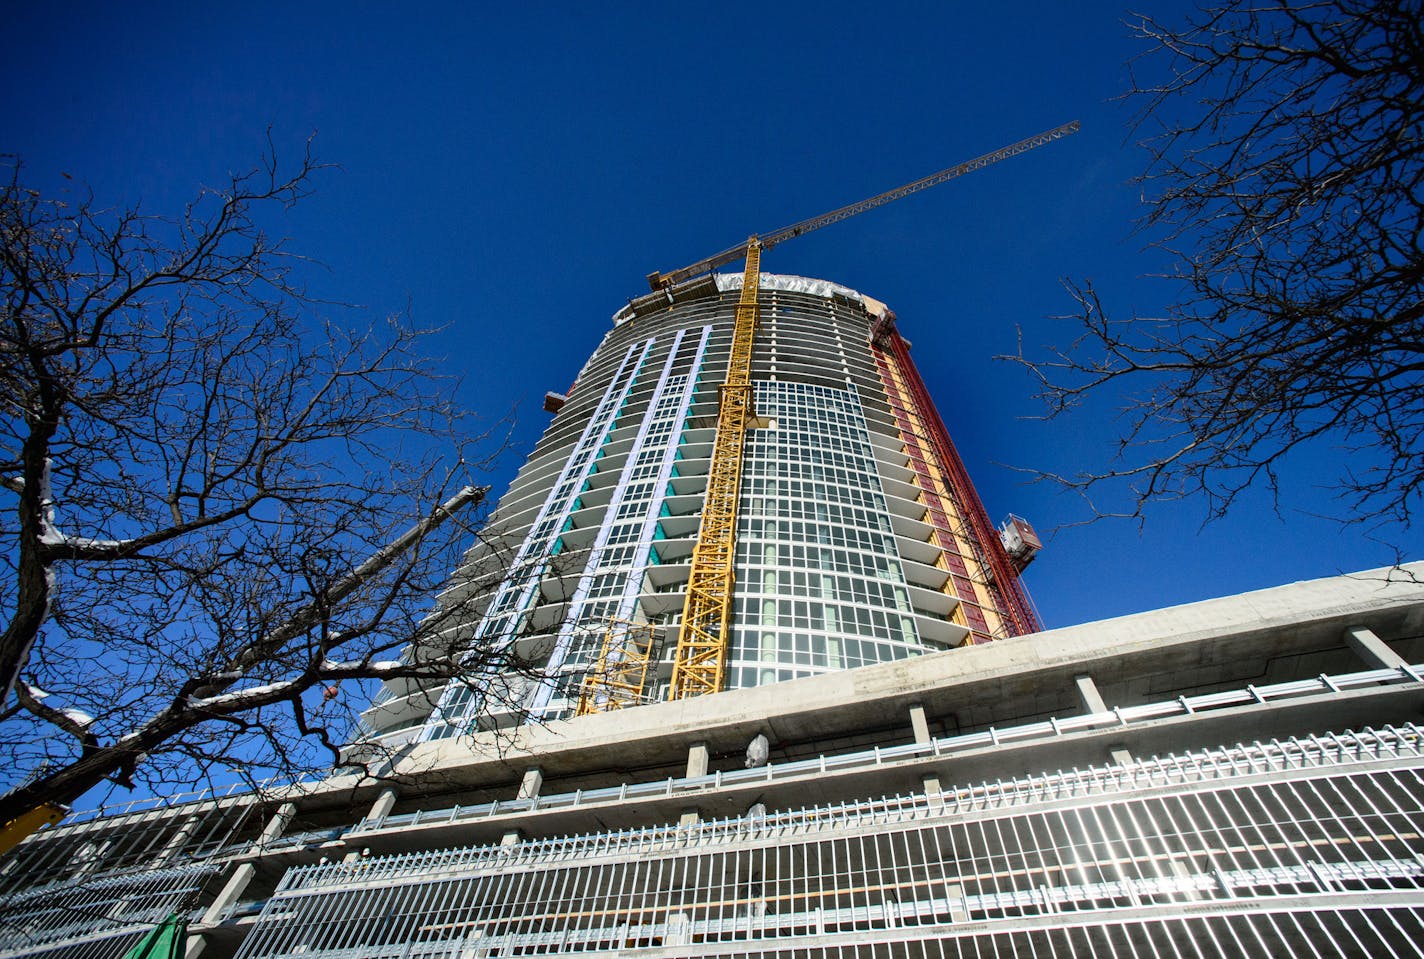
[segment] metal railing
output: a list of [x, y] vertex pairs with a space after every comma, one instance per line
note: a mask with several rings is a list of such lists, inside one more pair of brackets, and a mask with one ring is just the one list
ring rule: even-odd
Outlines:
[[943, 757], [986, 747], [1051, 739], [1086, 730], [1119, 727], [1245, 705], [1268, 703], [1305, 696], [1328, 696], [1359, 688], [1424, 681], [1424, 666], [1406, 664], [1397, 668], [1370, 670], [1260, 686], [1249, 685], [1243, 689], [1181, 697], [1165, 701], [1015, 726], [932, 739], [930, 743], [912, 743], [740, 770], [719, 771], [708, 775], [639, 783], [625, 783], [618, 786], [393, 815], [358, 823], [351, 831], [352, 835], [378, 830], [454, 823], [514, 814], [644, 798], [669, 797], [751, 783], [773, 782], [804, 776], [874, 767], [894, 762], [930, 756]]
[[[1418, 758], [1424, 754], [1424, 730], [1412, 723], [1352, 733], [1301, 737], [1183, 753], [1120, 764], [1089, 767], [964, 786], [936, 794], [915, 793], [799, 808], [754, 816], [741, 815], [698, 822], [528, 840], [513, 846], [494, 845], [446, 848], [393, 855], [354, 863], [332, 862], [297, 867], [288, 872], [278, 890], [308, 888], [328, 882], [347, 883], [358, 874], [362, 882], [379, 882], [452, 870], [465, 871], [588, 861], [606, 855], [626, 856], [679, 848], [705, 849], [718, 843], [785, 839], [815, 831], [849, 828], [859, 830], [873, 825], [919, 818], [979, 814], [1047, 802], [1059, 802], [1144, 789], [1178, 786], [1249, 775], [1275, 774], [1292, 769], [1315, 769], [1390, 758]], [[414, 817], [389, 817], [406, 825], [421, 821]]]

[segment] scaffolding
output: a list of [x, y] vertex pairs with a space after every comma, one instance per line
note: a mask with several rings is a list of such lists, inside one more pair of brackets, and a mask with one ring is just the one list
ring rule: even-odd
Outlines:
[[1073, 954], [1160, 956], [1289, 954], [1307, 944], [1323, 953], [1424, 956], [1424, 764], [1420, 728], [1411, 725], [1256, 743], [917, 794], [705, 822], [313, 865], [289, 871], [239, 952], [239, 958], [564, 955], [656, 947], [675, 955], [849, 956], [1010, 954]]
[[602, 642], [598, 658], [592, 671], [586, 675], [580, 685], [580, 695], [575, 714], [579, 716], [642, 705], [650, 701], [648, 682], [651, 669], [658, 659], [661, 649], [655, 626], [610, 617]]
[[944, 567], [950, 575], [943, 589], [961, 601], [958, 612], [971, 632], [970, 644], [1041, 631], [1041, 620], [977, 493], [960, 456], [909, 353], [909, 345], [896, 329], [893, 313], [887, 312], [873, 321], [870, 343], [920, 488]]

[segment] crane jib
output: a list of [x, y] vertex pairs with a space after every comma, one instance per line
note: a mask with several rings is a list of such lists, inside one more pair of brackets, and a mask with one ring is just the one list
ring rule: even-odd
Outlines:
[[883, 193], [750, 239], [688, 266], [665, 274], [655, 272], [647, 276], [653, 291], [669, 288], [741, 258], [752, 240], [757, 240], [762, 249], [769, 249], [777, 244], [899, 199], [1036, 148], [1079, 131], [1081, 122], [1075, 120]]

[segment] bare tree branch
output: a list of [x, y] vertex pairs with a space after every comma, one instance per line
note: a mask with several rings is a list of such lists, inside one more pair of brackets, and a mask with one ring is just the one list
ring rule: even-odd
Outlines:
[[1133, 65], [1138, 129], [1150, 158], [1141, 180], [1149, 208], [1141, 228], [1177, 260], [1169, 281], [1183, 292], [1164, 317], [1110, 320], [1093, 286], [1070, 284], [1080, 333], [1072, 343], [1043, 355], [1013, 355], [1036, 376], [1048, 417], [1062, 416], [1095, 396], [1124, 408], [1115, 466], [1071, 476], [1038, 475], [1137, 518], [1155, 500], [1200, 496], [1211, 519], [1225, 514], [1249, 488], [1264, 487], [1276, 496], [1297, 452], [1329, 443], [1336, 450], [1337, 474], [1311, 481], [1335, 487], [1341, 499], [1341, 518], [1410, 528], [1424, 491], [1424, 95], [1424, 10], [1418, 0], [1316, 0], [1304, 3], [1233, 0], [1203, 9], [1179, 27], [1141, 16], [1131, 26], [1152, 48]]
[[[484, 488], [468, 481], [488, 461], [474, 447], [484, 439], [453, 401], [453, 386], [420, 351], [426, 335], [398, 318], [363, 331], [322, 320], [299, 284], [299, 261], [266, 232], [270, 217], [306, 196], [320, 164], [306, 151], [288, 171], [269, 154], [256, 168], [202, 194], [174, 220], [101, 207], [88, 195], [49, 200], [24, 186], [16, 163], [0, 189], [0, 465], [3, 630], [0, 634], [0, 741], [10, 762], [0, 774], [0, 822], [41, 802], [69, 802], [103, 780], [168, 788], [222, 767], [297, 776], [353, 759], [342, 747], [361, 735], [356, 711], [379, 681], [408, 679], [434, 697], [451, 678], [477, 682], [492, 665], [518, 667], [503, 650], [470, 649], [468, 628], [488, 594], [475, 589], [440, 605], [434, 598], [482, 522]], [[338, 684], [353, 684], [349, 706]]]

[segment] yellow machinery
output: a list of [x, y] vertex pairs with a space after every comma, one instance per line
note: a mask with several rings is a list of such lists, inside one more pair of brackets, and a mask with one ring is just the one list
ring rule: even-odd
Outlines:
[[[653, 291], [666, 290], [745, 256], [744, 283], [736, 310], [731, 355], [724, 384], [720, 388], [720, 408], [698, 538], [694, 551], [668, 698], [676, 699], [718, 692], [723, 686], [730, 635], [732, 601], [735, 582], [734, 551], [744, 444], [754, 418], [750, 372], [753, 339], [757, 323], [761, 251], [786, 240], [845, 219], [1077, 132], [1080, 124], [1074, 121], [886, 192], [760, 236], [668, 274], [653, 272], [647, 278]], [[605, 693], [589, 695], [587, 682], [577, 710], [578, 715], [618, 708], [623, 702], [643, 701], [648, 670], [644, 662], [638, 685], [620, 693], [621, 700]], [[598, 664], [625, 662], [616, 647], [621, 634], [610, 628]], [[620, 672], [620, 684], [629, 676]]]
[[26, 812], [5, 824], [0, 830], [0, 855], [4, 854], [30, 835], [46, 825], [56, 825], [69, 811], [66, 807], [47, 803]]
[[655, 633], [655, 627], [614, 618], [609, 620], [598, 659], [593, 669], [582, 681], [576, 715], [583, 715], [614, 710], [643, 704], [650, 669], [660, 649]]
[[720, 406], [698, 538], [692, 557], [690, 575], [671, 682], [670, 698], [675, 699], [718, 692], [722, 688], [728, 647], [734, 578], [734, 547], [745, 437], [753, 414], [753, 390], [749, 377], [753, 340], [758, 317], [761, 243], [753, 236], [745, 246], [746, 265], [740, 298], [736, 307], [732, 345], [725, 381], [720, 388]]

